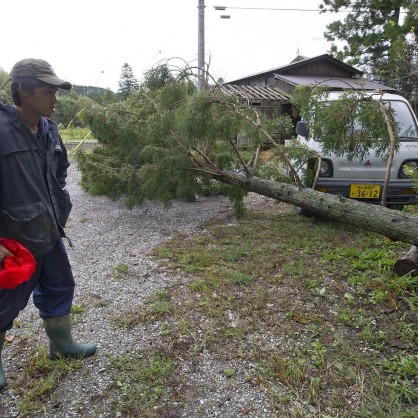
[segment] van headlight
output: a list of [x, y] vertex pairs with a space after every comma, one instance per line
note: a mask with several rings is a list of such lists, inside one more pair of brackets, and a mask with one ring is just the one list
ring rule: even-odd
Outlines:
[[[321, 159], [321, 163], [319, 171], [319, 176], [324, 177], [332, 177], [333, 175], [333, 166], [331, 161], [327, 159]], [[311, 159], [307, 161], [307, 165], [306, 168], [308, 173], [312, 173], [309, 175], [313, 176], [316, 174], [318, 167], [318, 159], [314, 158], [316, 159]]]
[[413, 173], [417, 171], [418, 167], [418, 160], [408, 160], [403, 163], [400, 169], [399, 176], [399, 177], [403, 178], [410, 177], [414, 174]]
[[[332, 162], [329, 160], [325, 159], [321, 159], [321, 162], [319, 172], [319, 176], [324, 177], [331, 177], [333, 174], [333, 169]], [[316, 164], [315, 169], [316, 171], [317, 166]]]

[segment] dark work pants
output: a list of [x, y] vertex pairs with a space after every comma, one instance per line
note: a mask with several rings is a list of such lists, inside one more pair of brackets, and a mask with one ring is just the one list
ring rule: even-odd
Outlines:
[[4, 332], [12, 328], [13, 322], [21, 310], [25, 308], [32, 293], [33, 293], [33, 302], [38, 309], [41, 318], [45, 319], [69, 314], [73, 299], [75, 283], [65, 247], [61, 239], [55, 247], [53, 251], [36, 259], [37, 264], [35, 273], [29, 280], [21, 284], [15, 289], [0, 289], [0, 333]]

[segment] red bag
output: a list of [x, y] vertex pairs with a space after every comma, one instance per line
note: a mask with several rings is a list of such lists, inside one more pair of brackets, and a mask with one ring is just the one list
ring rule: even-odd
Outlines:
[[0, 238], [0, 244], [13, 254], [13, 256], [4, 256], [3, 265], [0, 271], [0, 288], [7, 289], [15, 289], [17, 286], [26, 281], [34, 274], [36, 267], [36, 262], [31, 252], [19, 243], [17, 241], [7, 238]]

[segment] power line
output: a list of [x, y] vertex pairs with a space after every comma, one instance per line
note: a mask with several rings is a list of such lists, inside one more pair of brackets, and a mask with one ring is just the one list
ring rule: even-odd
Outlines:
[[227, 9], [237, 9], [254, 10], [258, 10], [279, 11], [298, 11], [315, 12], [319, 12], [324, 10], [322, 9], [310, 9], [290, 8], [277, 8], [257, 7], [243, 7], [223, 6], [214, 6], [215, 10], [223, 11]]
[[[235, 9], [252, 10], [256, 10], [279, 11], [288, 11], [311, 12], [320, 12], [347, 13], [353, 13], [356, 11], [353, 9], [337, 10], [317, 9], [313, 9], [291, 8], [279, 8], [257, 7], [247, 7], [225, 6], [214, 6], [214, 9], [220, 11], [224, 11], [227, 9]], [[401, 14], [408, 13], [405, 11], [400, 11]]]

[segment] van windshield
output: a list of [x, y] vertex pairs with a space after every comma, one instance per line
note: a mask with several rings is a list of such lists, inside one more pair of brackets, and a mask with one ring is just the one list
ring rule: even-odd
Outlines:
[[399, 137], [401, 141], [410, 140], [418, 140], [418, 128], [416, 124], [415, 120], [408, 106], [404, 102], [400, 101], [390, 101], [391, 108], [393, 109], [395, 119], [397, 123], [397, 132]]

